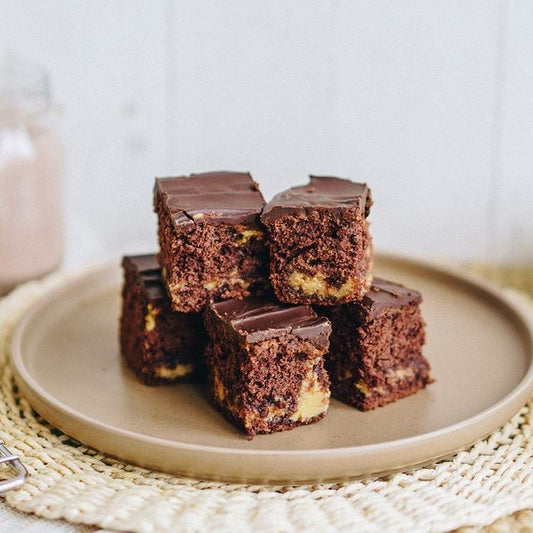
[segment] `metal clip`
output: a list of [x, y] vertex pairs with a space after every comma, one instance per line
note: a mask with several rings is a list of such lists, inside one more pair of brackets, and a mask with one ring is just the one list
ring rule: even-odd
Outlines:
[[0, 482], [0, 494], [19, 487], [24, 483], [27, 477], [28, 473], [26, 469], [19, 459], [19, 457], [11, 453], [8, 448], [5, 447], [4, 443], [0, 439], [0, 464], [6, 464], [17, 476], [1, 481]]

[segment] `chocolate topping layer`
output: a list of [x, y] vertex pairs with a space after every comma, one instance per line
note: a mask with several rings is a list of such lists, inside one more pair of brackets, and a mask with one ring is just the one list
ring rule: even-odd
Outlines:
[[380, 278], [374, 278], [369, 291], [364, 297], [361, 304], [371, 316], [377, 316], [387, 309], [397, 307], [401, 307], [410, 303], [419, 303], [423, 300], [421, 294], [416, 290], [407, 288], [401, 284], [390, 282]]
[[222, 171], [180, 177], [156, 178], [155, 183], [155, 196], [161, 196], [167, 205], [175, 225], [180, 226], [193, 224], [197, 221], [205, 217], [211, 222], [255, 224], [265, 202], [264, 198], [249, 173], [226, 172]]
[[145, 254], [147, 255], [127, 256], [123, 257], [122, 265], [126, 270], [135, 272], [141, 284], [150, 300], [159, 300], [167, 297], [161, 278], [161, 271], [155, 254]]
[[306, 185], [293, 187], [276, 195], [264, 208], [261, 220], [266, 223], [284, 215], [307, 209], [325, 208], [333, 210], [349, 208], [356, 205], [368, 215], [372, 202], [369, 188], [363, 183], [356, 183], [346, 179], [331, 177], [324, 177], [310, 176], [310, 182]]
[[246, 338], [247, 343], [253, 343], [275, 337], [285, 333], [291, 333], [305, 340], [311, 340], [316, 346], [321, 347], [327, 346], [331, 328], [328, 318], [318, 317], [311, 307], [305, 305], [297, 306], [286, 306], [273, 301], [254, 298], [248, 298], [241, 300], [229, 300], [211, 304], [212, 311], [219, 317]]

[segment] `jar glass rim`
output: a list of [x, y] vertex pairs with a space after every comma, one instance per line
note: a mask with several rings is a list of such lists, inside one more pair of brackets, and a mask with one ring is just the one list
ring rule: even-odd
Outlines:
[[48, 106], [50, 102], [50, 88], [49, 77], [47, 71], [39, 65], [10, 56], [0, 60], [0, 109], [5, 108], [19, 109], [26, 112], [31, 112]]

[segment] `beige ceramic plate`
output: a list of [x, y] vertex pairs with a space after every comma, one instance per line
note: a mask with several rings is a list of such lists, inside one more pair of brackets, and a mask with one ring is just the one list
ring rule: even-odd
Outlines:
[[431, 363], [436, 382], [421, 393], [370, 413], [362, 413], [334, 400], [326, 418], [317, 424], [274, 435], [258, 436], [251, 442], [210, 407], [201, 389], [192, 385], [152, 388], [141, 386], [120, 362], [117, 339], [121, 274], [118, 266], [106, 266], [72, 280], [39, 301], [19, 324], [13, 337], [12, 362], [18, 385], [33, 407], [46, 419], [85, 444], [132, 463], [191, 477], [265, 483], [295, 483], [340, 480], [400, 469], [448, 455], [487, 435], [517, 412], [532, 392], [533, 373], [531, 324], [517, 306], [493, 288], [441, 268], [401, 258], [379, 256], [376, 267], [378, 275], [418, 288], [424, 295], [423, 312], [427, 322], [427, 356]]

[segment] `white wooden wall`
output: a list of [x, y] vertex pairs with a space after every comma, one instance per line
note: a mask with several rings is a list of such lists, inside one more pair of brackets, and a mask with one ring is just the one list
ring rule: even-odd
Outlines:
[[303, 182], [309, 173], [327, 173], [369, 182], [376, 200], [371, 218], [376, 248], [423, 256], [508, 261], [533, 261], [533, 2], [527, 0], [421, 0], [417, 1], [351, 0], [232, 0], [228, 1], [168, 0], [0, 0], [0, 47], [49, 67], [56, 98], [63, 108], [61, 127], [67, 152], [66, 187], [69, 262], [73, 263], [117, 252], [155, 249], [155, 221], [151, 209], [152, 177], [216, 169], [251, 170], [268, 198], [280, 188]]

